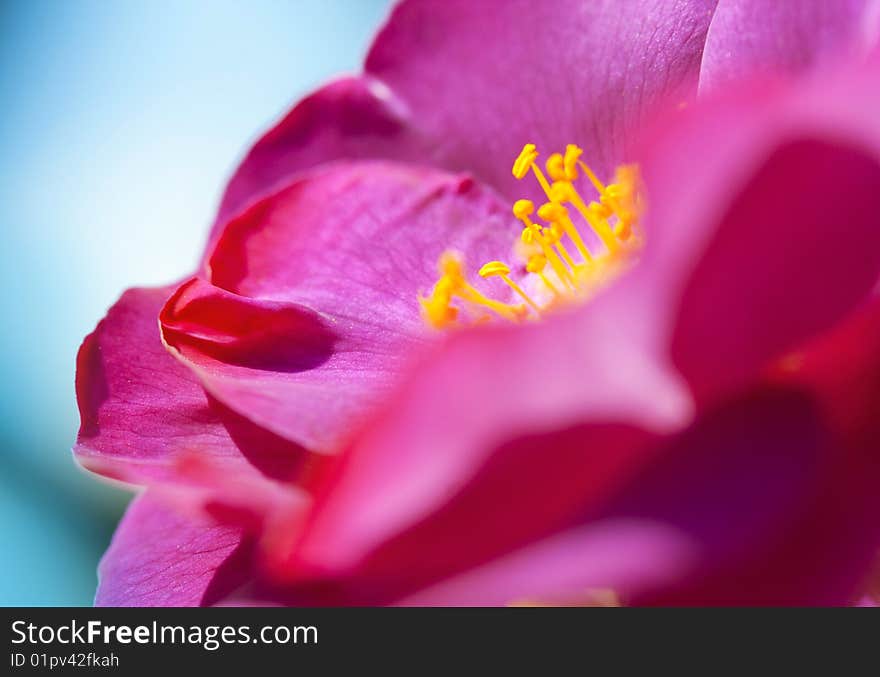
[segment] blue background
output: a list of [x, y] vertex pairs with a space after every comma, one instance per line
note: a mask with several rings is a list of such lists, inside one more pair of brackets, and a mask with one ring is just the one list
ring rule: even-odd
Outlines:
[[244, 0], [77, 2], [34, 0], [11, 2], [0, 2], [0, 330], [0, 455], [0, 605], [91, 604], [96, 582], [95, 567], [130, 494], [100, 482], [76, 467], [69, 451], [79, 424], [74, 395], [74, 359], [79, 344], [125, 287], [168, 283], [192, 270], [225, 181], [250, 142], [301, 95], [337, 73], [356, 71], [371, 37], [388, 11], [388, 0]]

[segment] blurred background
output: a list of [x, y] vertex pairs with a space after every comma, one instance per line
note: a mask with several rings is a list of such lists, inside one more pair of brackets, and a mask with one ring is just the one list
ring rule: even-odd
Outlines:
[[74, 360], [79, 343], [126, 287], [163, 284], [181, 277], [193, 269], [226, 178], [251, 141], [301, 95], [337, 73], [357, 70], [372, 35], [388, 11], [389, 0], [124, 0], [0, 0], [0, 312], [0, 391], [3, 405], [0, 411], [0, 605], [91, 605], [96, 583], [95, 568], [130, 495], [78, 470], [69, 452], [79, 424], [74, 392]]

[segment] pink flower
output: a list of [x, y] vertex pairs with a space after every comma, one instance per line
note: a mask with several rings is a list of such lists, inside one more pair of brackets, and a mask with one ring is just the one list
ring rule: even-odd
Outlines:
[[[306, 604], [714, 603], [850, 604], [862, 598], [879, 545], [880, 305], [876, 292], [880, 266], [880, 69], [873, 49], [877, 15], [867, 2], [778, 4], [688, 1], [640, 4], [623, 15], [614, 3], [402, 2], [374, 43], [363, 76], [336, 81], [304, 100], [256, 144], [230, 182], [200, 270], [177, 287], [127, 292], [81, 348], [76, 385], [83, 422], [75, 452], [84, 467], [149, 489], [132, 504], [102, 564], [97, 604], [211, 604], [225, 601]], [[598, 178], [593, 186], [574, 146], [546, 170], [553, 189], [512, 176], [509, 165], [528, 141], [546, 156], [577, 142]], [[511, 261], [511, 243], [521, 230], [509, 206], [520, 197], [527, 266], [492, 264], [476, 275], [481, 262]], [[449, 249], [463, 254], [464, 264], [447, 257], [438, 282], [437, 261]], [[630, 169], [614, 174], [623, 161], [639, 163], [641, 182]], [[528, 148], [514, 175], [530, 171]]]

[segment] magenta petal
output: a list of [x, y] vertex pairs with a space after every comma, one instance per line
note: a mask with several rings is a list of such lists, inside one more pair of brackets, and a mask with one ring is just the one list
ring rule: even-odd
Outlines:
[[[254, 206], [225, 228], [208, 262], [209, 282], [198, 278], [182, 286], [166, 306], [161, 319], [165, 342], [194, 371], [211, 395], [246, 418], [280, 436], [318, 451], [330, 451], [346, 438], [395, 382], [405, 365], [441, 335], [429, 329], [420, 314], [418, 295], [429, 293], [437, 279], [437, 260], [447, 248], [466, 252], [470, 271], [492, 259], [508, 259], [518, 230], [509, 211], [493, 194], [470, 180], [427, 169], [381, 162], [335, 163], [305, 176]], [[511, 292], [502, 282], [475, 277], [474, 284], [501, 300], [509, 300]]]
[[787, 145], [775, 152], [733, 203], [684, 290], [672, 352], [675, 362], [693, 384], [720, 381], [719, 361], [727, 377], [741, 382], [753, 374], [756, 367], [839, 320], [857, 305], [871, 289], [880, 273], [880, 235], [876, 215], [880, 213], [880, 163], [862, 151], [820, 141], [806, 140]]
[[[337, 163], [308, 173], [257, 204], [227, 225], [208, 260], [209, 282], [242, 296], [303, 304], [343, 325], [338, 331], [370, 329], [377, 344], [395, 340], [385, 334], [425, 335], [425, 326], [419, 313], [418, 294], [429, 292], [438, 278], [437, 261], [448, 248], [465, 254], [471, 271], [493, 258], [508, 259], [521, 228], [506, 205], [494, 193], [469, 178], [419, 166], [376, 161]], [[475, 284], [497, 297], [507, 293], [505, 285], [484, 283], [475, 275]]]
[[329, 84], [301, 101], [252, 147], [227, 186], [215, 224], [212, 240], [218, 235], [220, 228], [256, 199], [282, 187], [290, 175], [317, 165], [342, 158], [375, 157], [404, 159], [417, 157], [420, 149], [425, 147], [425, 141], [417, 138], [402, 111], [397, 110], [381, 85], [368, 77], [348, 77]]
[[[715, 565], [704, 568], [702, 577], [690, 577], [678, 588], [653, 597], [652, 601], [661, 603], [850, 605], [867, 589], [876, 595], [876, 557], [880, 549], [880, 492], [880, 455], [877, 444], [880, 434], [877, 404], [880, 399], [880, 302], [875, 298], [829, 332], [799, 347], [799, 363], [778, 366], [771, 375], [772, 382], [811, 399], [826, 432], [810, 491], [773, 527], [771, 536], [757, 541], [754, 547], [736, 556], [716, 557]], [[791, 491], [788, 481], [777, 490]], [[753, 505], [750, 491], [747, 505]]]
[[[645, 225], [649, 240], [640, 266], [645, 292], [654, 298], [654, 308], [678, 309], [678, 320], [670, 326], [673, 359], [699, 394], [742, 383], [765, 363], [838, 320], [865, 298], [880, 273], [880, 236], [875, 216], [880, 210], [880, 87], [880, 72], [842, 72], [834, 83], [812, 82], [799, 89], [766, 88], [755, 94], [739, 91], [669, 120], [650, 137], [641, 156], [650, 205]], [[692, 149], [712, 146], [713, 153], [700, 155], [697, 165]]]
[[240, 528], [212, 525], [178, 514], [149, 493], [135, 498], [118, 527], [111, 544], [99, 566], [99, 584], [95, 600], [96, 606], [199, 606], [212, 604], [246, 580], [248, 573], [248, 547]]
[[645, 590], [660, 588], [678, 580], [693, 567], [696, 548], [686, 535], [660, 523], [644, 520], [607, 519], [561, 532], [459, 575], [435, 584], [397, 601], [401, 606], [501, 606], [521, 604], [566, 605], [597, 605], [603, 592], [612, 591], [625, 604], [627, 595], [637, 595]]
[[620, 159], [632, 129], [649, 109], [663, 99], [683, 100], [695, 94], [703, 44], [715, 4], [714, 0], [681, 0], [675, 3], [634, 0], [623, 11], [616, 2], [583, 2], [579, 0], [486, 2], [409, 0], [398, 5], [367, 57], [365, 78], [338, 81], [303, 101], [255, 146], [230, 182], [216, 227], [284, 179], [314, 164], [342, 158], [373, 157], [400, 159], [471, 172], [510, 199], [536, 194], [534, 185], [518, 184], [509, 171], [524, 143], [535, 142], [547, 154], [564, 148], [567, 143], [580, 143], [599, 172], [606, 176]]
[[716, 3], [711, 0], [687, 0], [671, 3], [636, 0], [622, 9], [618, 3], [571, 0], [552, 2], [471, 2], [465, 0], [437, 3], [416, 0], [400, 4], [374, 44], [366, 63], [366, 72], [385, 84], [410, 114], [418, 132], [438, 141], [429, 158], [450, 167], [467, 168], [511, 198], [519, 196], [525, 188], [512, 177], [509, 166], [527, 141], [548, 153], [564, 149], [566, 143], [579, 143], [596, 169], [606, 176], [621, 159], [628, 135], [647, 110], [668, 97], [689, 98], [695, 91], [704, 38]]
[[[629, 293], [633, 287], [624, 283], [591, 305], [589, 313], [562, 314], [536, 326], [461, 333], [428, 361], [347, 454], [325, 491], [320, 492], [304, 537], [293, 557], [318, 570], [343, 571], [354, 566], [375, 548], [442, 509], [449, 499], [464, 491], [473, 514], [482, 513], [484, 504], [499, 506], [498, 520], [474, 546], [474, 552], [513, 546], [523, 533], [537, 538], [576, 506], [594, 501], [643, 460], [643, 430], [666, 430], [686, 423], [691, 412], [689, 399], [657, 353], [651, 328], [642, 325], [640, 307]], [[536, 510], [529, 500], [519, 502], [510, 492], [541, 500], [541, 487], [554, 497], [556, 509]], [[558, 430], [552, 449], [544, 449], [537, 431]], [[437, 527], [443, 538], [455, 540], [456, 524], [440, 521]], [[466, 492], [472, 482], [479, 488], [470, 496]], [[513, 528], [523, 522], [521, 535]]]
[[872, 14], [872, 0], [798, 0], [794, 2], [768, 2], [764, 0], [722, 0], [716, 9], [706, 40], [700, 75], [700, 90], [710, 90], [747, 75], [774, 73], [797, 73], [827, 62], [864, 54], [869, 50], [874, 38], [875, 24], [880, 17]]
[[[613, 426], [589, 426], [521, 438], [493, 450], [482, 466], [464, 479], [465, 485], [427, 514], [346, 569], [331, 570], [334, 558], [358, 545], [354, 531], [367, 525], [365, 514], [376, 518], [376, 509], [366, 495], [350, 512], [348, 524], [337, 518], [330, 535], [327, 512], [343, 485], [333, 484], [313, 523], [308, 524], [299, 554], [315, 571], [343, 577], [347, 589], [386, 600], [402, 594], [407, 603], [506, 604], [521, 598], [537, 598], [546, 602], [575, 603], [591, 588], [612, 588], [626, 601], [673, 587], [759, 545], [813, 492], [825, 436], [810, 401], [798, 393], [761, 393], [703, 416], [678, 435], [663, 438]], [[373, 481], [374, 491], [386, 501], [398, 498], [377, 481], [380, 472], [391, 473], [391, 465], [371, 469], [364, 463], [347, 468], [349, 480]], [[654, 552], [658, 561], [612, 564], [607, 559], [636, 556], [642, 536], [645, 553]], [[569, 544], [568, 562], [558, 547], [527, 544], [547, 538]], [[423, 598], [415, 591], [447, 577], [453, 579], [449, 591], [442, 583]], [[397, 446], [399, 465], [412, 447]], [[433, 413], [442, 419], [446, 411], [437, 406]], [[477, 573], [455, 576], [475, 566]], [[491, 571], [499, 577], [492, 585], [488, 581]], [[419, 489], [427, 484], [420, 475]]]
[[272, 479], [291, 479], [304, 459], [304, 451], [288, 443], [274, 440], [208, 397], [192, 373], [170, 355], [161, 342], [157, 318], [171, 288], [128, 290], [83, 344], [78, 355], [76, 388], [82, 423], [75, 448], [78, 461], [89, 470], [133, 484], [159, 484], [188, 490], [192, 498], [205, 501], [225, 500], [259, 509], [276, 500], [286, 504], [289, 492]]

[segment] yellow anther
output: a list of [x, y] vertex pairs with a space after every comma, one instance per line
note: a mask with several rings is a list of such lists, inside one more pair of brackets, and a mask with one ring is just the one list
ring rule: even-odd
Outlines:
[[491, 261], [481, 267], [479, 272], [480, 276], [485, 278], [495, 276], [499, 277], [533, 309], [536, 313], [540, 314], [541, 310], [539, 306], [532, 300], [524, 290], [509, 277], [510, 269], [507, 265], [499, 261]]
[[545, 192], [549, 197], [550, 185], [542, 171], [535, 162], [538, 156], [538, 153], [534, 144], [526, 144], [515, 162], [513, 166], [513, 175], [518, 179], [522, 179], [527, 173], [530, 168]]
[[512, 170], [513, 175], [518, 179], [523, 179], [538, 156], [538, 153], [534, 144], [529, 143], [524, 146], [520, 154], [515, 161]]
[[480, 269], [478, 273], [481, 277], [485, 278], [498, 275], [507, 275], [511, 272], [509, 266], [499, 261], [492, 261], [483, 265]]
[[638, 169], [631, 165], [624, 165], [617, 169], [615, 175], [615, 183], [607, 188], [611, 198], [606, 201], [612, 207], [619, 220], [616, 230], [620, 230], [625, 239], [631, 232], [630, 226], [638, 220], [642, 208], [639, 198], [639, 178]]
[[538, 217], [550, 223], [557, 223], [564, 217], [568, 216], [568, 210], [557, 202], [547, 202], [538, 209]]
[[515, 202], [513, 206], [513, 213], [518, 219], [522, 220], [534, 213], [535, 209], [534, 204], [531, 200], [521, 199]]
[[558, 153], [553, 153], [547, 160], [545, 164], [548, 174], [553, 181], [563, 180], [567, 180], [565, 169], [563, 156]]
[[458, 309], [450, 305], [451, 298], [432, 295], [428, 297], [419, 297], [419, 301], [421, 306], [423, 316], [428, 323], [435, 328], [440, 329], [454, 323], [458, 317]]
[[418, 296], [423, 316], [430, 325], [436, 328], [442, 328], [455, 322], [459, 310], [451, 305], [453, 285], [448, 277], [443, 276], [438, 281], [430, 295], [426, 297]]
[[445, 251], [439, 259], [438, 266], [440, 274], [449, 280], [454, 285], [464, 281], [464, 267], [461, 257], [458, 253], [451, 251]]
[[542, 255], [535, 255], [529, 259], [526, 266], [526, 270], [531, 273], [535, 273], [542, 272], [546, 266], [547, 262], [546, 258]]
[[547, 264], [547, 259], [542, 255], [536, 255], [529, 259], [526, 265], [526, 270], [531, 273], [537, 275], [548, 289], [557, 297], [561, 297], [562, 295], [553, 283], [548, 278], [544, 271]]
[[581, 148], [573, 144], [568, 144], [565, 153], [563, 160], [563, 165], [565, 177], [568, 181], [573, 181], [578, 178], [577, 164], [579, 159], [583, 152]]
[[567, 181], [557, 181], [552, 184], [548, 193], [548, 196], [551, 202], [561, 203], [570, 201], [571, 197], [574, 192], [572, 185]]
[[540, 245], [542, 253], [547, 259], [554, 271], [561, 280], [573, 288], [574, 288], [574, 278], [564, 264], [557, 253], [552, 249], [551, 245], [543, 235], [541, 227], [536, 224], [530, 222], [522, 232], [521, 237], [522, 242], [527, 245], [534, 243]]
[[588, 206], [592, 214], [598, 218], [606, 219], [613, 215], [615, 211], [609, 202], [605, 199], [606, 193], [603, 197], [602, 201], [598, 203], [596, 202], [591, 202]]

